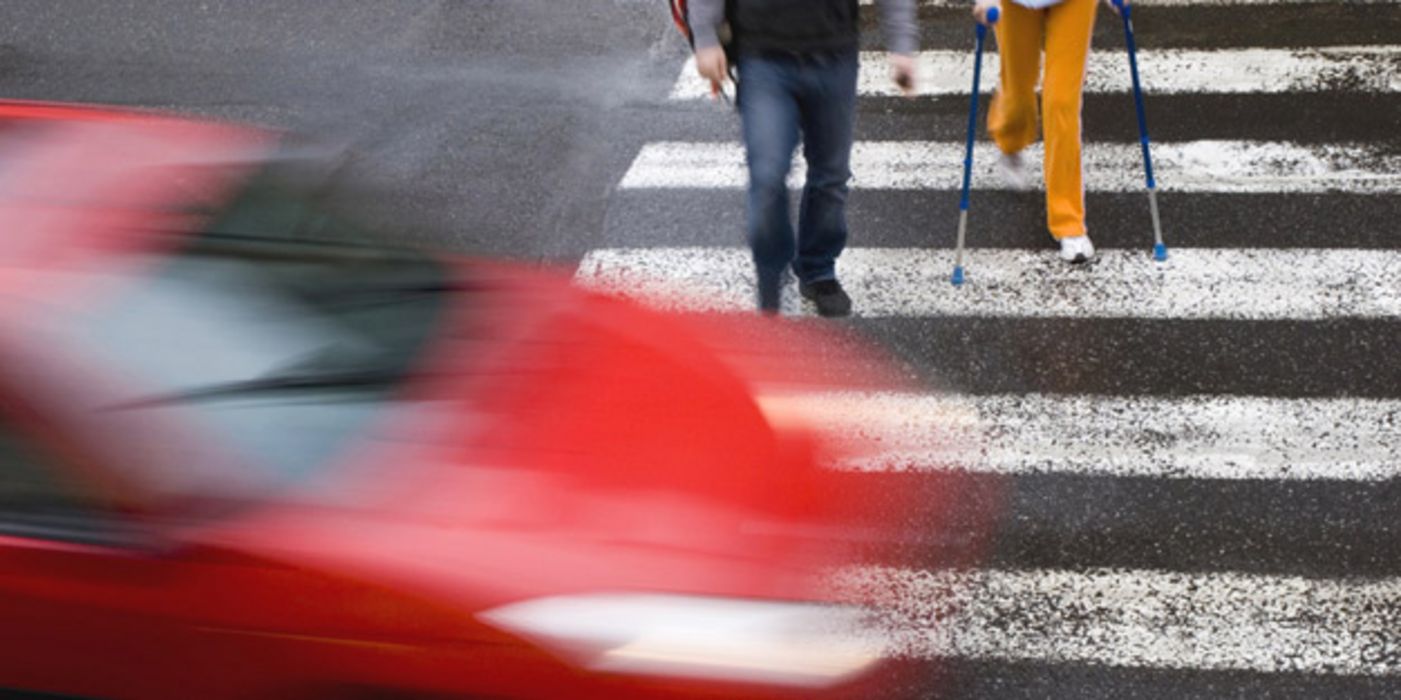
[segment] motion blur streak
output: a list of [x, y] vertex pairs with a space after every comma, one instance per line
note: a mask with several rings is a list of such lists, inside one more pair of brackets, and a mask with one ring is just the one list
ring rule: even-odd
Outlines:
[[[325, 207], [325, 163], [289, 153], [282, 136], [238, 126], [86, 107], [0, 102], [0, 451], [0, 688], [68, 696], [129, 698], [364, 697], [870, 696], [887, 678], [878, 651], [833, 630], [865, 618], [825, 584], [823, 572], [880, 558], [915, 497], [862, 484], [833, 466], [878, 448], [836, 420], [821, 399], [847, 392], [910, 392], [891, 364], [835, 328], [749, 317], [668, 315], [572, 286], [567, 275], [515, 264], [346, 241], [386, 238]], [[918, 494], [921, 509], [959, 504], [957, 479]]]
[[590, 668], [667, 676], [740, 680], [819, 688], [834, 685], [873, 666], [879, 659], [879, 651], [864, 643], [872, 634], [863, 632], [861, 609], [818, 605], [651, 595], [604, 595], [530, 601], [487, 612], [487, 620], [575, 651]]

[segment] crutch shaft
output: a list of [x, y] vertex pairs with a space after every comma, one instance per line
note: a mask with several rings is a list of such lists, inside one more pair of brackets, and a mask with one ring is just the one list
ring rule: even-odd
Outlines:
[[1112, 0], [1122, 19], [1128, 56], [1142, 153], [1154, 236], [1154, 258], [1160, 262], [1167, 259], [1167, 250], [1163, 239], [1158, 205], [1156, 195], [1156, 185], [1151, 154], [1150, 142], [1146, 121], [1146, 113], [1136, 57], [1136, 44], [1132, 20], [1132, 7], [1123, 0]]
[[[974, 148], [976, 134], [980, 79], [983, 50], [987, 31], [987, 25], [979, 23], [975, 26], [976, 41], [972, 89], [970, 95], [970, 109], [967, 129], [963, 176], [960, 203], [960, 211], [956, 245], [956, 260], [951, 282], [954, 286], [960, 286], [964, 280], [964, 272], [963, 265], [970, 194]], [[999, 14], [998, 8], [989, 8], [986, 16], [989, 24], [997, 22]]]

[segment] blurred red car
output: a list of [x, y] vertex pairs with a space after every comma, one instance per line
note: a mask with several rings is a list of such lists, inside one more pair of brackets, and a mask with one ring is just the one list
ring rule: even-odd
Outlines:
[[[811, 429], [763, 412], [759, 392], [884, 380], [832, 333], [758, 318], [679, 318], [577, 289], [563, 276], [503, 264], [315, 239], [350, 238], [350, 230], [276, 177], [276, 137], [259, 130], [138, 113], [27, 103], [0, 103], [0, 615], [0, 689], [74, 697], [557, 697], [866, 695], [879, 655], [845, 633], [860, 611], [829, 601], [820, 575], [848, 555], [830, 536], [860, 505], [824, 466], [829, 443]], [[824, 348], [806, 363], [793, 350]]]

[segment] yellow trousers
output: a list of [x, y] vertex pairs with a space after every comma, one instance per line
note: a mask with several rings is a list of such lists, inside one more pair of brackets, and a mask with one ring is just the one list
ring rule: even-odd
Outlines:
[[1035, 89], [1038, 82], [1043, 45], [1046, 63], [1041, 105], [1041, 126], [1044, 131], [1045, 149], [1044, 165], [1048, 228], [1055, 239], [1080, 236], [1086, 234], [1081, 155], [1081, 126], [1082, 90], [1098, 0], [1065, 0], [1059, 4], [1034, 11], [1010, 1], [1001, 3], [1001, 16], [995, 28], [1000, 58], [1000, 83], [989, 110], [988, 130], [1001, 151], [1008, 154], [1019, 152], [1036, 140], [1038, 130]]

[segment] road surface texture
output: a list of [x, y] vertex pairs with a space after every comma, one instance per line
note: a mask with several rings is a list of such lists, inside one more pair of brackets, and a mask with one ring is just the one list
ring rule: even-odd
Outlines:
[[[874, 8], [869, 8], [851, 206], [852, 247], [839, 266], [858, 309], [848, 325], [878, 341], [936, 392], [813, 397], [814, 405], [903, 447], [844, 468], [902, 491], [937, 489], [950, 473], [968, 474], [1000, 516], [994, 539], [975, 567], [941, 568], [944, 513], [927, 513], [913, 523], [898, 556], [844, 573], [841, 584], [888, 598], [887, 638], [917, 674], [905, 690], [927, 697], [1044, 698], [1401, 697], [1401, 127], [1401, 3], [1285, 0], [1142, 0], [1134, 11], [1170, 260], [1155, 264], [1123, 38], [1116, 16], [1101, 9], [1084, 102], [1088, 223], [1103, 260], [1088, 269], [1066, 269], [1055, 259], [1039, 193], [1000, 190], [986, 145], [977, 153], [965, 288], [949, 286], [974, 32], [962, 1], [923, 1], [920, 97], [896, 98], [885, 82]], [[352, 146], [344, 205], [387, 235], [412, 242], [559, 264], [584, 283], [683, 308], [745, 310], [753, 297], [743, 238], [743, 165], [734, 110], [704, 99], [660, 0], [265, 0], [10, 0], [0, 11], [0, 96], [147, 106], [317, 133]], [[788, 314], [812, 315], [793, 299]]]

